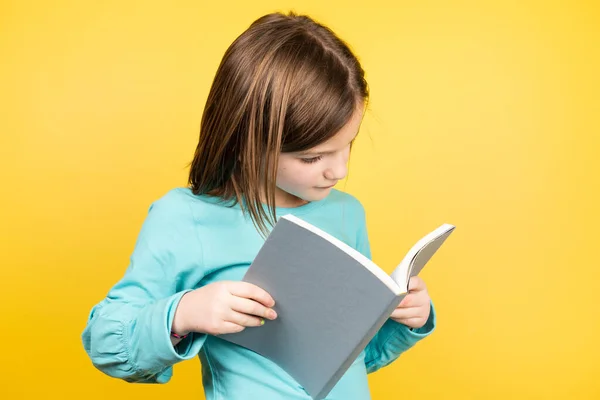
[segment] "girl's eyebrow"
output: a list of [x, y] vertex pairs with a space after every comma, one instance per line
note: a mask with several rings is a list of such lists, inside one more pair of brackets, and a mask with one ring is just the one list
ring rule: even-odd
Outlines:
[[[300, 156], [304, 156], [311, 155], [311, 156], [326, 155], [331, 154], [336, 152], [336, 150], [322, 151], [315, 151], [308, 150], [304, 151], [295, 153]], [[351, 144], [355, 140], [358, 135], [358, 132], [354, 137], [349, 144]]]
[[310, 151], [307, 151], [296, 153], [300, 156], [306, 156], [311, 155], [309, 156], [326, 155], [331, 154], [335, 152], [336, 151], [317, 151], [317, 152], [308, 150]]

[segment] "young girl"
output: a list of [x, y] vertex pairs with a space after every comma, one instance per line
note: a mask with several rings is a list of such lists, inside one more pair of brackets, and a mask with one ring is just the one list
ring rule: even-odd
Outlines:
[[[132, 382], [168, 382], [175, 363], [200, 355], [206, 399], [310, 399], [301, 386], [275, 364], [257, 354], [218, 338], [221, 334], [259, 328], [265, 319], [277, 319], [273, 299], [267, 292], [241, 280], [279, 215], [291, 213], [313, 224], [371, 257], [363, 207], [355, 198], [332, 188], [346, 173], [351, 145], [359, 130], [369, 96], [361, 65], [346, 44], [327, 28], [304, 16], [275, 13], [258, 19], [234, 41], [225, 54], [211, 88], [202, 119], [200, 137], [191, 166], [188, 188], [175, 188], [151, 205], [124, 276], [92, 310], [82, 336], [85, 349], [96, 367], [108, 375]], [[388, 364], [434, 330], [435, 318], [425, 284], [418, 278], [412, 278], [409, 293], [326, 398], [330, 399], [357, 400], [370, 399], [366, 375]]]

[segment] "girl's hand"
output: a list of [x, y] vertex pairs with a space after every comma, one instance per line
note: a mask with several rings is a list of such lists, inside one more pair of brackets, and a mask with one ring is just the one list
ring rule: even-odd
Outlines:
[[409, 287], [409, 292], [390, 316], [395, 321], [415, 329], [424, 326], [429, 317], [430, 311], [430, 298], [424, 281], [417, 276], [410, 278]]
[[263, 317], [272, 320], [277, 317], [276, 312], [270, 308], [274, 306], [274, 300], [266, 291], [250, 283], [238, 281], [222, 281], [212, 283], [183, 295], [176, 310], [172, 327], [172, 331], [180, 335], [184, 335], [190, 332], [196, 332], [214, 335], [239, 332], [247, 328], [263, 325]]

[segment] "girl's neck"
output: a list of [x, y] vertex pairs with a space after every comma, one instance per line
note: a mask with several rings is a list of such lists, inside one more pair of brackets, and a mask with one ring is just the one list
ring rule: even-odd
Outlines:
[[299, 207], [308, 203], [309, 202], [296, 196], [284, 191], [279, 188], [276, 188], [275, 195], [275, 203], [276, 207], [285, 208], [292, 208]]

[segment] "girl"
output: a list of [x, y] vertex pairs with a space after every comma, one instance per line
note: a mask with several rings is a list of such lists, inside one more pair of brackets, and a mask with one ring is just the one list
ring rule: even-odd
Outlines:
[[[203, 114], [199, 142], [191, 165], [188, 188], [175, 188], [151, 205], [124, 276], [110, 291], [107, 297], [93, 308], [82, 336], [85, 349], [96, 367], [108, 375], [132, 382], [168, 382], [175, 363], [200, 355], [206, 399], [310, 399], [307, 394], [289, 375], [265, 358], [219, 338], [220, 334], [260, 328], [265, 319], [277, 319], [273, 298], [265, 291], [241, 280], [279, 214], [292, 213], [330, 233], [370, 257], [363, 206], [354, 198], [332, 188], [346, 174], [350, 147], [359, 129], [368, 100], [368, 90], [361, 65], [346, 44], [326, 27], [303, 15], [274, 13], [258, 19], [227, 50], [215, 76]], [[424, 282], [414, 277], [407, 296], [326, 398], [331, 399], [370, 399], [366, 375], [386, 365], [434, 330], [435, 318]]]

